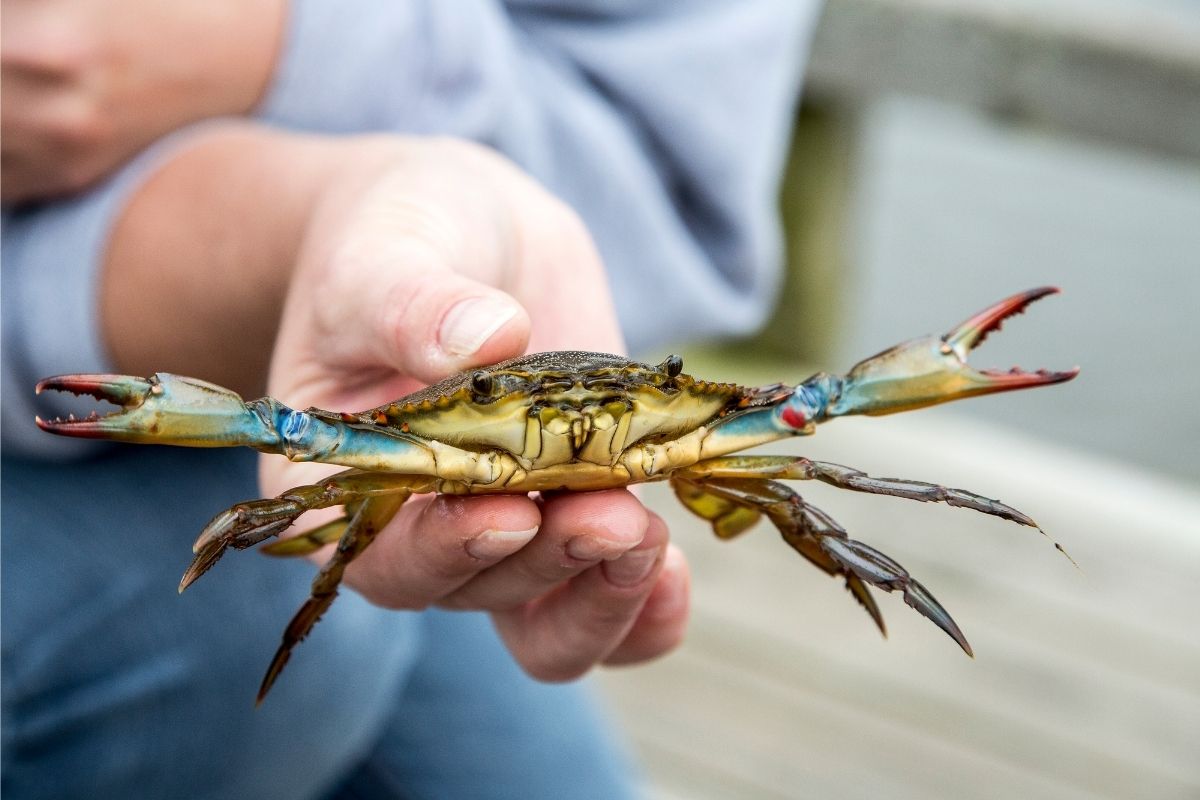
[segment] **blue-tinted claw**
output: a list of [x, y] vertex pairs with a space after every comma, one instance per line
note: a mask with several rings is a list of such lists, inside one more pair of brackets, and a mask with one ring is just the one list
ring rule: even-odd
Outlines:
[[913, 409], [971, 396], [1048, 385], [1073, 379], [1079, 368], [1062, 371], [978, 370], [967, 364], [968, 354], [983, 341], [990, 332], [999, 330], [1004, 320], [1023, 311], [1034, 301], [1059, 291], [1052, 287], [1042, 287], [1011, 296], [983, 310], [941, 336], [928, 336], [901, 344], [855, 365], [842, 380], [836, 399], [824, 412], [829, 416], [852, 414], [878, 415]]
[[35, 388], [35, 393], [40, 394], [44, 391], [57, 391], [66, 392], [76, 395], [89, 395], [101, 400], [124, 406], [139, 404], [152, 387], [151, 382], [139, 377], [109, 374], [71, 374], [47, 378], [39, 382]]
[[167, 373], [159, 373], [148, 379], [121, 375], [66, 375], [45, 379], [37, 385], [37, 392], [49, 390], [90, 396], [121, 406], [119, 411], [106, 415], [94, 412], [86, 418], [35, 420], [41, 429], [58, 435], [132, 442], [166, 444], [199, 447], [218, 447], [244, 445], [270, 449], [278, 444], [279, 437], [260, 412], [261, 401], [249, 406], [234, 392], [206, 382]]

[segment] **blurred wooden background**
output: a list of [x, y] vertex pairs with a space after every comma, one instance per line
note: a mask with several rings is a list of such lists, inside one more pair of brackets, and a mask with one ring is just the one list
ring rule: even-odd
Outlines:
[[853, 465], [879, 475], [933, 480], [995, 496], [1033, 515], [1082, 565], [1078, 571], [1038, 532], [961, 509], [851, 493], [822, 485], [797, 484], [804, 497], [836, 517], [851, 533], [900, 561], [955, 617], [977, 653], [974, 661], [896, 595], [878, 595], [890, 632], [885, 641], [840, 585], [804, 562], [765, 524], [730, 542], [717, 541], [665, 491], [653, 491], [649, 502], [666, 517], [694, 567], [694, 617], [682, 649], [652, 666], [602, 672], [600, 678], [647, 769], [649, 796], [660, 798], [886, 797], [891, 798], [1200, 798], [1200, 585], [1200, 492], [1027, 437], [934, 409], [900, 417], [837, 420], [812, 437], [769, 448]]
[[[689, 638], [678, 652], [651, 666], [602, 672], [599, 679], [645, 764], [647, 795], [656, 798], [909, 797], [1200, 798], [1200, 414], [1196, 405], [1200, 343], [1192, 321], [1200, 296], [1200, 6], [1170, 0], [830, 0], [813, 51], [809, 101], [802, 113], [783, 199], [792, 271], [771, 330], [751, 343], [684, 352], [689, 373], [756, 384], [805, 378], [800, 361], [833, 370], [907, 337], [943, 329], [1003, 295], [1041, 283], [1065, 283], [1066, 295], [1040, 304], [977, 355], [979, 365], [1084, 366], [1074, 384], [881, 419], [842, 419], [774, 450], [845, 463], [876, 474], [936, 481], [998, 497], [1033, 515], [1081, 563], [1078, 571], [1036, 532], [963, 510], [795, 484], [800, 493], [906, 567], [953, 613], [977, 652], [975, 661], [894, 595], [878, 595], [891, 635], [885, 642], [841, 587], [797, 557], [766, 524], [731, 542], [719, 542], [660, 486], [647, 493], [694, 566], [694, 616]], [[911, 124], [900, 133], [878, 131], [898, 116]], [[907, 206], [880, 211], [871, 202]]]

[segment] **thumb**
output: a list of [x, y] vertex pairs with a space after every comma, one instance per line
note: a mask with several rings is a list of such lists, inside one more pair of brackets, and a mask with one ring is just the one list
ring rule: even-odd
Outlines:
[[450, 271], [420, 270], [390, 274], [394, 282], [388, 291], [380, 295], [378, 313], [364, 315], [364, 324], [377, 326], [377, 330], [364, 332], [373, 343], [377, 359], [399, 372], [429, 383], [471, 367], [496, 362], [522, 354], [529, 340], [531, 319], [525, 309], [512, 297], [506, 293]]
[[304, 283], [289, 299], [271, 367], [270, 394], [297, 407], [307, 404], [331, 408], [362, 408], [395, 398], [414, 389], [413, 379], [427, 385], [472, 367], [497, 362], [523, 354], [529, 340], [531, 319], [523, 307], [509, 294], [448, 270], [391, 269], [359, 275], [363, 282]]
[[495, 287], [504, 283], [511, 268], [512, 250], [508, 219], [485, 207], [462, 206], [428, 197], [417, 203], [410, 185], [398, 190], [387, 181], [337, 224], [319, 228], [300, 264], [300, 277], [293, 283], [294, 309], [285, 309], [284, 326], [294, 325], [298, 336], [309, 341], [310, 360], [333, 372], [383, 367], [429, 384], [462, 370], [520, 355], [528, 344], [531, 324], [529, 314], [514, 297]]

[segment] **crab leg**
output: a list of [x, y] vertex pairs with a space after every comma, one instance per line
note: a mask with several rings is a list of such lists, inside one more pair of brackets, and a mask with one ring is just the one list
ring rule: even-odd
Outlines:
[[[122, 375], [65, 375], [46, 379], [38, 384], [37, 391], [59, 391], [90, 396], [122, 407], [106, 416], [94, 413], [85, 418], [35, 420], [41, 429], [59, 435], [129, 442], [195, 447], [222, 447], [245, 446], [264, 452], [282, 454], [294, 461], [317, 461], [368, 470], [428, 474], [438, 471], [435, 445], [401, 432], [369, 425], [352, 415], [340, 415], [317, 410], [297, 411], [269, 397], [245, 403], [237, 393], [207, 382], [168, 373], [158, 373], [148, 379]], [[468, 456], [452, 462], [461, 474], [442, 473], [442, 477], [487, 482], [496, 477], [497, 466]]]
[[337, 474], [319, 484], [296, 487], [276, 497], [239, 503], [214, 517], [200, 534], [193, 546], [194, 558], [182, 577], [179, 587], [180, 593], [212, 567], [229, 546], [244, 549], [283, 532], [305, 511], [339, 505], [354, 505], [375, 497], [430, 492], [435, 490], [437, 479], [430, 477], [348, 470]]
[[1031, 527], [1038, 527], [1034, 520], [1018, 510], [1000, 502], [968, 491], [920, 481], [891, 478], [878, 478], [851, 467], [801, 457], [781, 456], [732, 456], [706, 460], [681, 471], [689, 477], [740, 478], [758, 477], [785, 480], [818, 480], [837, 487], [862, 492], [887, 495], [925, 502], [942, 502], [951, 506], [967, 508]]
[[357, 504], [351, 504], [346, 507], [347, 514], [341, 517], [304, 532], [265, 545], [259, 549], [260, 553], [276, 557], [289, 557], [309, 555], [330, 544], [337, 542], [344, 534], [357, 509]]
[[[887, 495], [925, 502], [939, 502], [956, 507], [967, 508], [1036, 529], [1049, 539], [1049, 535], [1029, 516], [1010, 506], [968, 491], [927, 482], [892, 478], [878, 478], [856, 469], [832, 463], [791, 456], [732, 456], [706, 460], [679, 472], [688, 478], [743, 478], [758, 477], [782, 480], [818, 480], [837, 487], [867, 493]], [[1074, 560], [1060, 543], [1050, 539], [1055, 548], [1074, 564]]]
[[[796, 494], [796, 500], [800, 501], [802, 518], [797, 521], [786, 519], [776, 524], [786, 542], [811, 563], [832, 576], [842, 576], [849, 591], [870, 615], [883, 635], [887, 636], [886, 627], [881, 613], [866, 586], [854, 573], [845, 569], [822, 549], [814, 532], [844, 536], [848, 535], [837, 523], [815, 507], [804, 503]], [[722, 539], [732, 538], [756, 524], [766, 512], [760, 499], [745, 498], [744, 493], [733, 493], [719, 486], [714, 489], [674, 475], [670, 482], [677, 496], [688, 509], [711, 523], [715, 534]]]
[[762, 478], [712, 478], [700, 485], [677, 475], [671, 479], [681, 500], [690, 508], [711, 521], [716, 529], [722, 515], [715, 519], [702, 511], [712, 512], [717, 504], [697, 497], [700, 493], [725, 502], [729, 508], [749, 509], [767, 516], [781, 533], [785, 541], [807, 559], [828, 573], [845, 576], [847, 587], [873, 618], [886, 637], [886, 632], [880, 612], [864, 586], [863, 581], [886, 591], [901, 591], [906, 603], [941, 628], [969, 655], [973, 655], [972, 649], [956, 623], [936, 599], [897, 562], [866, 544], [850, 539], [846, 531], [824, 512], [808, 503], [783, 483]]
[[325, 564], [313, 580], [310, 597], [300, 608], [284, 630], [281, 642], [264, 676], [256, 700], [256, 706], [261, 704], [288, 661], [293, 648], [305, 638], [336, 598], [346, 567], [365, 550], [413, 492], [409, 489], [399, 489], [389, 494], [372, 496], [360, 503], [339, 541], [335, 553]]

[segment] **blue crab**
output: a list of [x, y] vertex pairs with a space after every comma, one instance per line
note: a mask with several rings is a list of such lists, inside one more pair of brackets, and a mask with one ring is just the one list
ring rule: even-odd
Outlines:
[[115, 414], [36, 421], [42, 429], [59, 435], [199, 447], [247, 446], [294, 460], [336, 464], [348, 468], [317, 484], [297, 487], [275, 498], [243, 502], [217, 515], [198, 537], [180, 592], [208, 570], [228, 548], [244, 549], [281, 534], [307, 510], [341, 505], [342, 518], [263, 548], [274, 555], [303, 555], [336, 541], [337, 546], [312, 583], [311, 595], [288, 625], [259, 690], [261, 703], [297, 645], [333, 601], [346, 566], [366, 549], [409, 496], [418, 493], [482, 494], [596, 490], [666, 479], [685, 506], [710, 523], [718, 538], [732, 539], [766, 516], [794, 550], [826, 573], [840, 578], [883, 633], [884, 620], [867, 586], [902, 593], [905, 602], [945, 631], [970, 656], [972, 651], [962, 631], [931, 593], [892, 558], [853, 538], [826, 513], [806, 502], [782, 480], [817, 480], [845, 489], [959, 506], [1036, 528], [1035, 521], [1015, 508], [971, 492], [918, 481], [873, 477], [856, 469], [802, 457], [733, 454], [776, 439], [812, 434], [820, 423], [849, 414], [887, 414], [981, 394], [1048, 385], [1072, 379], [1078, 371], [978, 371], [967, 364], [967, 354], [1008, 317], [1057, 289], [1045, 287], [1014, 295], [983, 310], [945, 334], [912, 340], [858, 363], [844, 377], [819, 372], [796, 386], [778, 384], [755, 388], [700, 380], [684, 373], [682, 359], [673, 355], [654, 366], [603, 353], [544, 352], [461, 373], [381, 407], [355, 413], [292, 409], [270, 397], [246, 403], [234, 392], [200, 380], [164, 373], [148, 378], [118, 375], [67, 375], [45, 379], [36, 388], [89, 395], [122, 406]]

